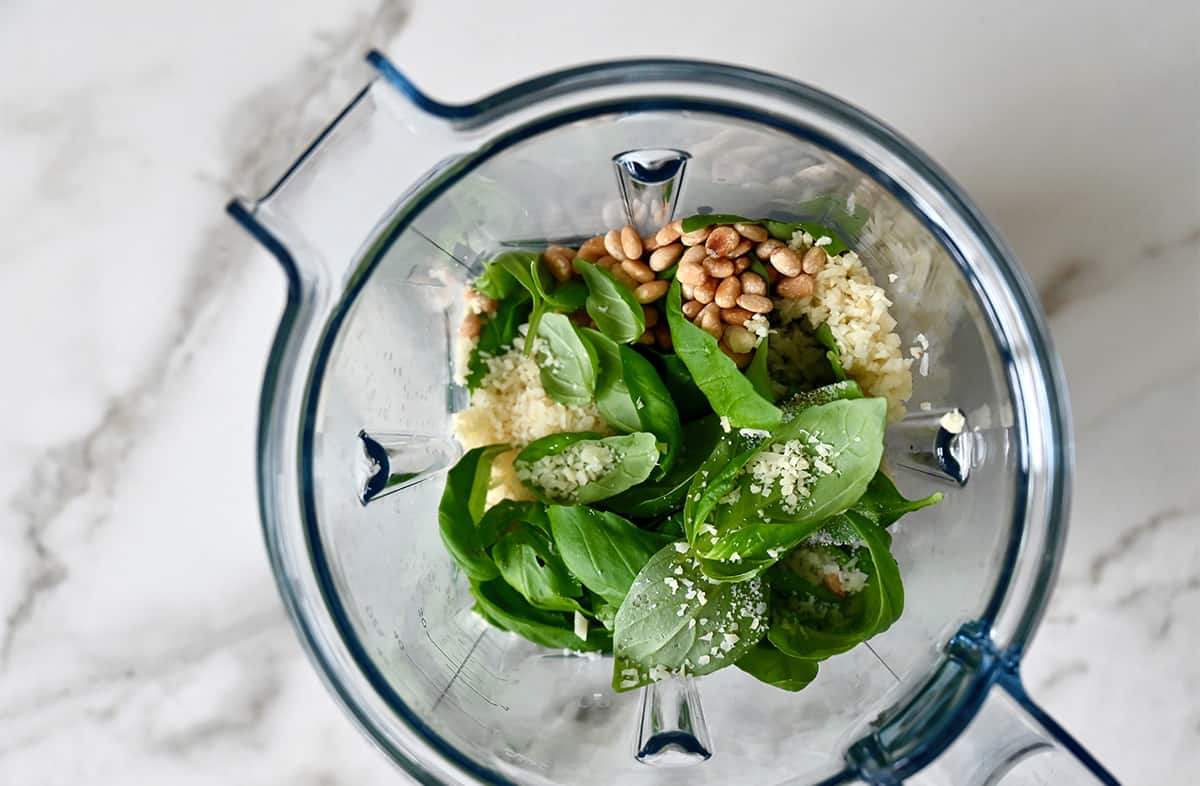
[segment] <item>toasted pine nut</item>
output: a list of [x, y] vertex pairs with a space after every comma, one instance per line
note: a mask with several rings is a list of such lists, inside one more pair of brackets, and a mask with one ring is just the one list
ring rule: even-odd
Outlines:
[[655, 342], [659, 349], [664, 350], [670, 350], [672, 347], [672, 341], [669, 326], [665, 323], [660, 323], [655, 326], [654, 330]]
[[670, 244], [661, 246], [652, 252], [649, 258], [649, 267], [655, 272], [665, 270], [678, 261], [683, 252], [683, 246], [679, 243], [672, 243]]
[[676, 219], [669, 223], [667, 226], [670, 230], [674, 232], [679, 236], [683, 235], [682, 223], [682, 219]]
[[696, 300], [689, 300], [682, 305], [682, 313], [689, 319], [694, 319], [705, 306], [705, 305]]
[[639, 282], [631, 276], [618, 264], [612, 267], [609, 271], [610, 275], [618, 282], [631, 290], [639, 286]]
[[657, 310], [645, 305], [643, 307], [643, 312], [645, 323], [647, 327], [654, 327], [659, 321], [659, 314]]
[[739, 274], [748, 269], [751, 263], [751, 259], [749, 255], [745, 255], [738, 257], [733, 260], [735, 268], [735, 274]]
[[773, 308], [773, 303], [768, 297], [743, 293], [737, 299], [737, 305], [750, 311], [763, 314], [771, 312]]
[[773, 237], [764, 241], [757, 246], [755, 250], [755, 254], [760, 260], [767, 261], [776, 250], [786, 245]]
[[772, 286], [779, 280], [780, 276], [779, 272], [772, 266], [768, 264], [764, 267], [767, 274], [767, 280], [768, 286]]
[[621, 263], [621, 268], [635, 280], [640, 283], [644, 283], [655, 279], [655, 273], [649, 266], [642, 262], [635, 259], [628, 259]]
[[745, 309], [738, 307], [721, 310], [721, 321], [731, 325], [743, 325], [753, 317], [753, 313]]
[[590, 262], [595, 262], [606, 253], [603, 236], [598, 236], [585, 241], [581, 246], [576, 256]]
[[797, 253], [791, 248], [784, 246], [773, 252], [770, 258], [771, 265], [781, 274], [786, 277], [796, 276], [803, 271], [801, 259]]
[[641, 237], [642, 246], [644, 251], [652, 251], [658, 248], [660, 244], [656, 241], [656, 235], [652, 234]]
[[641, 238], [633, 226], [627, 225], [620, 231], [620, 242], [625, 255], [629, 259], [637, 259], [641, 257], [643, 249]]
[[814, 246], [805, 253], [802, 260], [803, 273], [814, 275], [822, 270], [827, 260], [827, 254], [824, 249], [818, 246]]
[[643, 333], [637, 340], [637, 343], [645, 345], [653, 345], [655, 341], [654, 331], [650, 329], [646, 329]]
[[749, 240], [741, 239], [739, 243], [726, 255], [729, 258], [737, 258], [745, 256], [749, 252], [753, 245]]
[[498, 302], [490, 297], [468, 286], [465, 291], [465, 299], [468, 310], [473, 313], [478, 314], [495, 312], [498, 306]]
[[733, 351], [725, 341], [722, 341], [718, 344], [721, 351], [733, 360], [739, 369], [744, 368], [750, 363], [753, 358], [753, 353], [738, 353]]
[[658, 247], [662, 247], [676, 242], [680, 236], [680, 232], [671, 225], [667, 225], [662, 228], [656, 233], [655, 238]]
[[681, 295], [683, 300], [686, 301], [693, 299], [694, 290], [693, 286], [687, 283], [681, 282]]
[[655, 280], [638, 285], [634, 291], [635, 299], [640, 303], [645, 304], [657, 301], [663, 297], [667, 292], [670, 286], [670, 282], [665, 280]]
[[544, 263], [556, 281], [561, 283], [570, 279], [573, 273], [572, 260], [575, 254], [570, 248], [552, 245], [548, 247], [542, 256]]
[[721, 322], [719, 316], [719, 310], [714, 304], [710, 304], [710, 307], [706, 307], [697, 317], [695, 322], [699, 327], [707, 332], [719, 341], [724, 333], [725, 327]]
[[595, 261], [596, 266], [605, 270], [611, 272], [612, 268], [618, 264], [616, 259], [606, 254], [605, 254]]
[[711, 257], [704, 260], [703, 265], [704, 270], [710, 275], [717, 278], [726, 278], [733, 275], [735, 270], [734, 264], [727, 259], [719, 257]]
[[478, 314], [468, 312], [465, 316], [460, 326], [460, 335], [467, 338], [477, 338], [480, 334], [484, 322]]
[[756, 338], [754, 334], [741, 325], [731, 325], [725, 330], [724, 338], [730, 349], [737, 353], [743, 353], [750, 352], [755, 348]]
[[741, 274], [740, 278], [743, 292], [750, 294], [761, 295], [766, 295], [767, 291], [767, 286], [761, 276], [751, 271], [746, 271]]
[[702, 283], [709, 277], [703, 266], [697, 262], [691, 262], [681, 261], [676, 272], [676, 277], [682, 284], [686, 284], [694, 286]]
[[703, 245], [698, 245], [687, 248], [679, 259], [679, 263], [688, 262], [701, 262], [707, 258], [707, 252]]
[[715, 297], [717, 286], [717, 282], [711, 278], [706, 280], [702, 283], [697, 285], [693, 288], [693, 295], [695, 299], [702, 303], [707, 304], [712, 303]]
[[710, 233], [711, 227], [705, 227], [693, 231], [682, 234], [680, 240], [686, 246], [696, 246], [705, 242]]
[[604, 237], [604, 247], [608, 254], [618, 261], [624, 261], [627, 257], [623, 249], [621, 238], [621, 232], [617, 230], [610, 230]]
[[760, 243], [768, 239], [769, 234], [766, 228], [757, 224], [750, 224], [736, 223], [732, 226], [742, 237], [749, 241], [756, 243]]
[[814, 279], [810, 275], [802, 273], [793, 277], [786, 277], [780, 280], [774, 289], [779, 296], [789, 299], [801, 299], [810, 297], [814, 290]]
[[581, 308], [570, 314], [569, 317], [574, 324], [583, 327], [590, 327], [594, 324], [591, 318], [587, 313], [585, 309]]
[[742, 286], [739, 279], [731, 276], [722, 280], [718, 287], [713, 301], [722, 308], [731, 308], [735, 307], [738, 296], [741, 294]]
[[741, 239], [736, 230], [729, 226], [719, 226], [713, 229], [705, 241], [706, 250], [710, 256], [721, 257], [728, 257]]

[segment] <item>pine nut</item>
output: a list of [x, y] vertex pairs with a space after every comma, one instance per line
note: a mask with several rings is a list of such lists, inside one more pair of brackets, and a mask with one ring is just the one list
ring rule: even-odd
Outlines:
[[722, 324], [719, 317], [719, 310], [713, 303], [709, 306], [702, 310], [695, 321], [698, 326], [707, 332], [719, 341], [722, 337], [726, 326]]
[[753, 245], [749, 240], [741, 239], [740, 241], [726, 256], [730, 258], [740, 258], [745, 256], [751, 249]]
[[783, 278], [776, 286], [775, 291], [780, 296], [789, 299], [801, 299], [810, 297], [814, 290], [814, 279], [808, 274], [802, 273], [796, 276]]
[[695, 246], [704, 243], [709, 235], [711, 227], [705, 227], [681, 235], [681, 242], [686, 246]]
[[675, 277], [682, 283], [694, 286], [702, 283], [709, 278], [703, 266], [697, 262], [692, 262], [680, 261]]
[[467, 307], [469, 311], [476, 314], [489, 313], [494, 313], [498, 306], [498, 302], [486, 295], [472, 288], [468, 287], [465, 291], [465, 299]]
[[672, 347], [672, 341], [669, 326], [665, 323], [658, 323], [654, 329], [655, 342], [659, 349], [664, 350], [670, 350]]
[[699, 263], [707, 258], [707, 251], [702, 245], [698, 245], [687, 248], [679, 259], [680, 264], [687, 262], [694, 262]]
[[690, 320], [696, 318], [700, 311], [704, 309], [705, 305], [696, 300], [689, 300], [682, 305], [682, 313]]
[[741, 239], [736, 230], [729, 226], [719, 226], [711, 231], [704, 243], [709, 256], [722, 257], [728, 257]]
[[585, 309], [581, 308], [569, 315], [569, 317], [574, 324], [583, 327], [590, 327], [594, 324], [589, 314], [587, 314]]
[[610, 275], [617, 281], [624, 286], [632, 290], [639, 286], [639, 282], [631, 276], [618, 264], [613, 266], [609, 271]]
[[731, 325], [743, 325], [753, 317], [753, 313], [745, 309], [738, 307], [721, 310], [721, 321]]
[[660, 244], [656, 241], [656, 235], [652, 235], [642, 236], [641, 238], [642, 246], [644, 251], [652, 251], [658, 248]]
[[572, 260], [575, 254], [571, 249], [561, 246], [549, 246], [543, 254], [543, 261], [555, 280], [561, 283], [569, 280], [573, 273]]
[[596, 266], [607, 271], [611, 272], [612, 268], [618, 264], [616, 259], [606, 254], [605, 254], [595, 261]]
[[645, 345], [653, 345], [655, 342], [654, 330], [647, 329], [643, 333], [637, 340], [637, 343]]
[[723, 340], [718, 344], [721, 351], [733, 360], [739, 369], [745, 368], [751, 361], [753, 357], [753, 353], [735, 353]]
[[734, 264], [734, 269], [735, 275], [739, 275], [744, 271], [749, 268], [751, 261], [750, 255], [744, 255], [733, 260]]
[[649, 266], [642, 262], [635, 259], [628, 259], [621, 263], [621, 268], [631, 277], [639, 283], [643, 283], [655, 279], [655, 273]]
[[626, 225], [620, 232], [620, 242], [626, 258], [631, 259], [640, 259], [643, 250], [641, 238], [634, 227], [630, 225]]
[[712, 279], [707, 279], [701, 284], [699, 284], [694, 287], [693, 295], [696, 300], [705, 304], [713, 303], [717, 286], [717, 282]]
[[744, 327], [740, 325], [731, 325], [726, 328], [724, 338], [730, 349], [737, 353], [745, 353], [750, 352], [755, 348], [756, 336]]
[[658, 272], [668, 268], [679, 260], [683, 252], [683, 248], [682, 244], [676, 242], [661, 246], [652, 252], [649, 258], [649, 265], [652, 270]]
[[678, 235], [680, 236], [683, 234], [682, 223], [682, 219], [676, 219], [668, 224], [667, 227]]
[[764, 266], [767, 274], [767, 280], [768, 286], [772, 286], [775, 282], [779, 280], [780, 276], [779, 272], [772, 266], [768, 264]]
[[654, 302], [662, 298], [667, 292], [670, 286], [670, 282], [665, 280], [654, 280], [639, 285], [634, 291], [635, 299], [640, 303], [645, 304]]
[[722, 308], [731, 308], [735, 307], [738, 297], [742, 291], [742, 286], [739, 279], [731, 276], [722, 280], [715, 293], [714, 302]]
[[740, 279], [743, 291], [749, 294], [762, 295], [766, 295], [767, 291], [767, 286], [761, 276], [751, 271], [741, 273]]
[[692, 285], [685, 283], [681, 283], [681, 293], [682, 297], [685, 301], [693, 299], [694, 289]]
[[742, 237], [749, 241], [756, 243], [760, 243], [768, 239], [769, 234], [765, 227], [757, 224], [750, 224], [736, 223], [732, 226]]
[[726, 278], [733, 275], [735, 270], [734, 264], [727, 259], [719, 257], [711, 257], [703, 261], [703, 269], [710, 275], [717, 278]]
[[604, 237], [604, 246], [607, 254], [611, 256], [618, 261], [624, 261], [627, 257], [623, 249], [621, 238], [621, 232], [617, 230], [610, 230]]
[[773, 308], [773, 303], [768, 297], [743, 293], [737, 299], [737, 305], [752, 312], [763, 314], [771, 312]]
[[814, 275], [822, 270], [827, 260], [827, 254], [822, 247], [814, 246], [805, 253], [802, 260], [803, 273]]
[[672, 223], [660, 229], [655, 235], [655, 239], [659, 247], [662, 247], [676, 242], [679, 238], [681, 233]]
[[468, 338], [477, 338], [480, 334], [483, 325], [483, 321], [479, 315], [468, 312], [461, 323], [459, 332], [461, 336]]
[[642, 309], [646, 326], [649, 327], [654, 327], [659, 321], [659, 312], [655, 309], [644, 305]]
[[774, 251], [785, 246], [785, 244], [775, 238], [771, 238], [764, 241], [757, 246], [755, 250], [755, 254], [759, 259], [764, 261], [768, 260]]
[[598, 236], [585, 241], [581, 246], [576, 256], [590, 262], [595, 262], [601, 257], [605, 255], [606, 251], [603, 236]]
[[789, 277], [795, 276], [803, 272], [802, 263], [798, 254], [791, 248], [785, 246], [774, 251], [770, 257], [770, 263], [778, 272], [784, 276]]

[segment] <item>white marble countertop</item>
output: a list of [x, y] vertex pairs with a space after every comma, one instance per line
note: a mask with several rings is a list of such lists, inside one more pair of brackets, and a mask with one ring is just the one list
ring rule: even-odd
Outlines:
[[1053, 606], [1025, 664], [1030, 691], [1127, 783], [1192, 784], [1200, 758], [1200, 538], [1196, 400], [1200, 397], [1200, 145], [1200, 14], [1189, 0], [1144, 7], [1077, 0], [1059, 3], [862, 2], [808, 15], [799, 3], [614, 4], [582, 14], [571, 4], [423, 2], [411, 8], [365, 0], [272, 4], [243, 2], [59, 4], [14, 0], [0, 8], [0, 345], [7, 369], [0, 393], [0, 784], [377, 784], [402, 780], [343, 717], [312, 671], [286, 621], [269, 573], [258, 528], [253, 473], [256, 405], [263, 364], [283, 298], [283, 280], [273, 262], [221, 213], [231, 192], [251, 193], [290, 159], [364, 78], [360, 54], [377, 44], [439, 97], [466, 99], [522, 77], [573, 62], [651, 54], [734, 60], [811, 82], [857, 103], [912, 137], [957, 177], [1011, 242], [1038, 284], [1070, 382], [1079, 454], [1071, 537]]

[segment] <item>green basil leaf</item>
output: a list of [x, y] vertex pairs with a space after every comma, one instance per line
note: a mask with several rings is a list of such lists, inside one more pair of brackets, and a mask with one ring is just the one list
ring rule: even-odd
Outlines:
[[669, 392], [650, 362], [631, 348], [623, 346], [619, 348], [625, 383], [640, 418], [641, 430], [654, 434], [667, 448], [662, 458], [661, 467], [664, 473], [669, 471], [674, 463], [682, 440], [682, 432], [679, 415]]
[[583, 506], [550, 506], [547, 510], [555, 543], [568, 570], [589, 589], [610, 604], [619, 606], [637, 574], [662, 545], [660, 538], [636, 526], [614, 513], [596, 510]]
[[591, 625], [585, 641], [574, 634], [573, 614], [538, 609], [532, 605], [519, 593], [502, 580], [493, 580], [480, 583], [472, 581], [472, 592], [487, 619], [503, 629], [513, 632], [534, 643], [548, 648], [606, 652], [611, 650], [611, 636], [608, 631]]
[[684, 520], [684, 513], [682, 509], [678, 509], [663, 518], [652, 527], [655, 532], [671, 541], [677, 541], [686, 540], [686, 535], [683, 524]]
[[595, 393], [597, 365], [598, 361], [589, 344], [585, 344], [568, 318], [564, 314], [546, 313], [538, 326], [540, 379], [547, 394], [556, 401], [569, 406], [584, 406], [592, 401]]
[[595, 400], [601, 415], [612, 429], [627, 433], [642, 430], [641, 418], [625, 381], [620, 345], [600, 332], [590, 328], [580, 328], [578, 332], [591, 346], [598, 360]]
[[760, 641], [758, 645], [740, 658], [735, 664], [738, 668], [765, 683], [785, 690], [794, 692], [802, 690], [816, 678], [819, 667], [818, 661], [791, 657], [782, 652], [767, 641]]
[[829, 350], [825, 355], [829, 361], [835, 378], [839, 381], [844, 381], [848, 379], [841, 362], [840, 351], [828, 323], [822, 323], [814, 332], [814, 337]]
[[[904, 593], [898, 567], [889, 550], [886, 532], [862, 517], [852, 514], [846, 514], [861, 538], [862, 546], [801, 546], [765, 574], [772, 589], [772, 622], [768, 640], [784, 653], [794, 657], [820, 659], [844, 652], [888, 628], [903, 612]], [[816, 570], [813, 566], [828, 562], [865, 574], [865, 584], [859, 592], [847, 592], [840, 580], [830, 581], [830, 573]]]
[[618, 282], [606, 271], [585, 260], [577, 258], [573, 263], [576, 270], [582, 275], [589, 292], [585, 305], [586, 311], [601, 332], [618, 343], [630, 343], [639, 338], [645, 331], [645, 317], [642, 308], [630, 290]]
[[716, 340], [709, 334], [686, 319], [681, 310], [680, 284], [676, 280], [669, 290], [666, 308], [672, 339], [677, 354], [684, 363], [716, 413], [726, 417], [736, 427], [770, 428], [779, 423], [781, 418], [780, 410], [756, 392], [752, 383], [743, 375], [734, 362], [721, 351]]
[[765, 584], [758, 578], [739, 583], [714, 583], [707, 580], [691, 553], [681, 553], [675, 548], [686, 544], [669, 544], [653, 556], [637, 575], [616, 616], [614, 636], [614, 690], [623, 691], [644, 685], [671, 673], [707, 674], [737, 661], [758, 643], [766, 632], [768, 617]]
[[683, 513], [683, 524], [688, 541], [695, 547], [701, 534], [708, 534], [706, 526], [708, 517], [717, 506], [720, 500], [732, 491], [738, 482], [742, 468], [758, 449], [749, 443], [736, 431], [722, 435], [709, 455], [694, 476], [685, 498]]
[[752, 360], [745, 370], [744, 374], [750, 381], [755, 391], [764, 399], [769, 402], [775, 402], [775, 395], [771, 383], [767, 364], [768, 354], [768, 343], [769, 337], [764, 337], [755, 351]]
[[650, 358], [664, 382], [675, 404], [681, 420], [687, 421], [702, 417], [712, 412], [712, 407], [695, 382], [690, 371], [681, 359], [675, 353], [651, 353]]
[[686, 233], [717, 224], [732, 224], [736, 223], [753, 224], [762, 224], [762, 220], [747, 218], [731, 214], [703, 214], [686, 217], [681, 222], [683, 232]]
[[487, 373], [486, 358], [505, 353], [518, 337], [517, 327], [528, 319], [532, 307], [528, 298], [510, 298], [500, 302], [495, 313], [484, 323], [468, 363], [467, 385], [469, 390], [474, 391], [481, 385]]
[[848, 247], [836, 230], [818, 223], [808, 221], [790, 222], [783, 222], [767, 220], [764, 224], [771, 236], [785, 243], [790, 243], [794, 233], [798, 231], [805, 231], [816, 240], [823, 236], [831, 238], [831, 243], [824, 246], [826, 253], [833, 256], [837, 256], [847, 251]]
[[536, 608], [553, 611], [584, 611], [578, 600], [583, 595], [581, 583], [572, 576], [549, 536], [533, 526], [525, 526], [501, 537], [492, 549], [492, 556], [502, 578]]
[[497, 260], [492, 260], [485, 265], [484, 270], [473, 283], [473, 287], [478, 291], [498, 301], [502, 302], [515, 297], [524, 297], [525, 290], [521, 282], [510, 273], [503, 264], [497, 264]]
[[804, 409], [829, 403], [833, 401], [857, 399], [864, 398], [859, 384], [850, 379], [823, 386], [814, 390], [797, 393], [783, 405], [785, 413], [797, 413]]
[[[598, 438], [593, 434], [555, 434], [535, 441], [519, 453], [513, 464], [518, 476], [542, 501], [559, 504], [590, 504], [615, 495], [645, 480], [656, 466], [659, 455], [655, 435], [645, 432], [636, 432], [629, 435]], [[585, 468], [590, 476], [584, 483], [579, 478]], [[552, 480], [552, 486], [547, 489], [544, 480]]]
[[483, 515], [492, 464], [496, 456], [510, 448], [506, 444], [474, 448], [467, 452], [448, 473], [445, 487], [438, 510], [439, 528], [441, 538], [447, 550], [463, 571], [474, 580], [486, 581], [499, 575], [497, 568], [487, 554], [486, 547], [478, 525]]
[[644, 482], [603, 502], [604, 507], [633, 518], [647, 518], [671, 512], [682, 506], [690, 484], [696, 473], [711, 454], [723, 432], [716, 416], [710, 416], [683, 425], [681, 448], [674, 464], [668, 472], [661, 478]]
[[[875, 474], [863, 495], [848, 511], [863, 517], [878, 527], [883, 528], [889, 527], [905, 514], [936, 504], [941, 501], [944, 496], [940, 491], [918, 500], [908, 500], [900, 493], [889, 477], [880, 470]], [[836, 532], [844, 532], [849, 522], [839, 521], [840, 517], [834, 517], [823, 523], [822, 528]]]
[[534, 524], [539, 517], [544, 518], [544, 507], [541, 502], [519, 501], [503, 499], [485, 511], [477, 525], [481, 542], [490, 549], [499, 538], [517, 529], [524, 523]]
[[556, 286], [553, 278], [539, 259], [535, 258], [531, 263], [530, 269], [531, 279], [537, 293], [547, 304], [551, 308], [558, 311], [568, 313], [573, 312], [583, 307], [587, 297], [588, 291], [587, 286], [580, 279], [573, 279]]

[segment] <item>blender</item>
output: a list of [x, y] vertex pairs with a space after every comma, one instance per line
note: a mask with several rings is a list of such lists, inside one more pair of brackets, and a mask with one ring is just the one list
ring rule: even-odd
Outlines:
[[[263, 197], [231, 202], [229, 212], [283, 264], [289, 294], [263, 382], [258, 451], [260, 508], [269, 554], [285, 605], [313, 663], [361, 731], [416, 781], [431, 784], [713, 785], [1117, 783], [1113, 776], [1033, 702], [1021, 686], [1020, 661], [1045, 608], [1065, 537], [1072, 443], [1061, 376], [1035, 301], [1009, 250], [957, 186], [915, 147], [878, 121], [819, 90], [769, 74], [710, 63], [648, 59], [586, 66], [539, 77], [463, 106], [440, 103], [421, 92], [380, 53], [370, 53], [375, 76]], [[442, 546], [435, 521], [445, 472], [461, 454], [450, 419], [468, 400], [452, 377], [463, 286], [500, 250], [577, 244], [600, 229], [630, 223], [645, 233], [674, 218], [707, 211], [816, 222], [834, 227], [886, 287], [904, 344], [927, 347], [914, 375], [913, 411], [888, 429], [886, 462], [908, 496], [947, 490], [943, 503], [905, 521], [892, 546], [905, 582], [906, 612], [887, 632], [823, 665], [818, 680], [797, 695], [752, 682], [731, 668], [699, 679], [673, 678], [628, 695], [610, 691], [611, 661], [593, 654], [546, 650], [488, 625], [473, 612], [467, 584]], [[941, 416], [956, 409], [966, 416], [965, 428], [947, 431]]]

